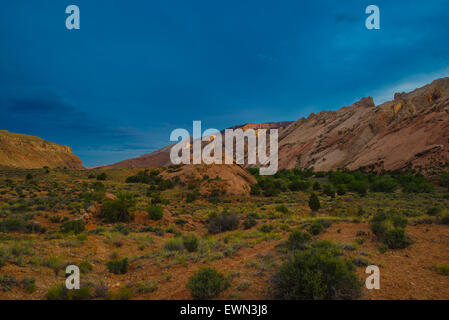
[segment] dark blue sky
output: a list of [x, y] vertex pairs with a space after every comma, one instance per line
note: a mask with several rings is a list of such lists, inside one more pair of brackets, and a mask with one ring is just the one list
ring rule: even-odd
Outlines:
[[[449, 76], [449, 0], [413, 1], [362, 1], [186, 0], [68, 0], [0, 0], [0, 128], [15, 132], [36, 135], [48, 140], [71, 146], [87, 166], [107, 164], [152, 151], [167, 144], [171, 130], [181, 127], [191, 130], [193, 120], [202, 120], [204, 128], [223, 128], [248, 122], [295, 120], [312, 112], [337, 109], [368, 95], [374, 96], [377, 104], [392, 98], [394, 92], [413, 89], [439, 77]], [[371, 4], [379, 5], [381, 12], [381, 30], [366, 30], [365, 25], [365, 8]], [[65, 29], [65, 7], [71, 4], [79, 5], [81, 13], [81, 30]]]

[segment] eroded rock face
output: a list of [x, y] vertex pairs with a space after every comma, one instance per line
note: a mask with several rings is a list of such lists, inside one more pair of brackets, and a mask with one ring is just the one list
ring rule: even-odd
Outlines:
[[40, 168], [47, 166], [51, 168], [60, 167], [64, 167], [76, 169], [82, 169], [83, 167], [81, 160], [77, 156], [73, 154], [70, 147], [53, 143], [42, 139], [38, 137], [20, 134], [15, 134], [4, 130], [0, 130], [0, 165], [21, 168]]
[[[279, 168], [313, 168], [317, 170], [334, 170], [340, 168], [356, 169], [366, 167], [376, 170], [394, 170], [412, 166], [420, 166], [424, 169], [434, 168], [449, 162], [449, 78], [443, 78], [408, 93], [396, 93], [393, 100], [376, 107], [371, 97], [364, 98], [350, 106], [344, 107], [336, 111], [323, 111], [298, 120], [292, 123], [288, 122], [259, 124], [249, 124], [233, 127], [242, 129], [279, 128]], [[167, 146], [155, 152], [109, 166], [117, 168], [148, 167], [167, 167], [171, 165], [169, 154], [172, 146]]]
[[353, 170], [363, 167], [367, 167], [377, 170], [393, 170], [405, 168], [410, 165], [415, 167], [420, 166], [424, 169], [434, 168], [449, 162], [449, 78], [442, 78], [435, 81], [428, 85], [408, 93], [398, 93], [394, 95], [394, 100], [375, 107], [371, 98], [365, 98], [351, 106], [330, 112], [323, 112], [298, 120], [283, 131], [280, 141], [279, 162], [281, 168], [313, 168], [317, 170], [333, 170], [339, 168], [347, 168]]

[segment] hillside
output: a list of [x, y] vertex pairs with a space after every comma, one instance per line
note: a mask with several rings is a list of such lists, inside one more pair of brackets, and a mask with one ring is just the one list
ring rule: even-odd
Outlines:
[[27, 135], [11, 133], [4, 130], [0, 130], [0, 166], [14, 167], [19, 168], [40, 168], [47, 166], [51, 168], [58, 167], [64, 167], [76, 169], [82, 169], [83, 167], [81, 160], [77, 156], [73, 154], [70, 147], [43, 140], [42, 138]]
[[[110, 165], [104, 166], [104, 168], [134, 168], [157, 167], [167, 167], [172, 165], [170, 158], [170, 150], [173, 145], [169, 145], [151, 153], [142, 155], [136, 158], [129, 159], [118, 162]], [[286, 121], [284, 122], [274, 122], [258, 124], [253, 123], [249, 124], [240, 125], [229, 128], [232, 129], [240, 129], [244, 130], [251, 129], [257, 130], [258, 129], [278, 129], [281, 131], [293, 122], [291, 121]], [[203, 146], [205, 145], [203, 142]]]
[[[369, 168], [377, 171], [402, 169], [408, 167], [420, 168], [425, 172], [444, 166], [449, 162], [449, 78], [442, 78], [409, 93], [396, 93], [393, 100], [376, 106], [371, 96], [364, 98], [350, 106], [344, 107], [336, 111], [323, 111], [292, 122], [256, 124], [248, 124], [232, 127], [234, 129], [279, 128], [279, 168], [314, 168], [314, 170], [334, 170], [340, 168], [346, 168], [353, 170], [360, 168]], [[166, 167], [170, 165], [170, 145], [152, 153], [107, 166], [111, 168]]]
[[364, 98], [351, 106], [342, 108], [336, 111], [324, 111], [298, 120], [280, 134], [279, 149], [279, 167], [284, 168], [313, 168], [317, 170], [331, 170], [344, 167], [352, 170], [364, 167], [376, 170], [394, 170], [410, 167], [421, 168], [425, 171], [444, 166], [449, 160], [449, 78], [442, 78], [409, 93], [395, 93], [394, 100], [375, 107], [372, 97]]

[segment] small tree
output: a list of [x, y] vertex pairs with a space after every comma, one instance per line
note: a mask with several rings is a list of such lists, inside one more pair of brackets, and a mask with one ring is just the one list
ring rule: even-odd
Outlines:
[[316, 211], [320, 209], [320, 202], [316, 194], [314, 193], [312, 193], [309, 200], [309, 206], [312, 211]]

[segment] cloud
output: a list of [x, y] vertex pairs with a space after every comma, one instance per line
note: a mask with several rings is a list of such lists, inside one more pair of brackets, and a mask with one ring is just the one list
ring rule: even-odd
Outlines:
[[[52, 88], [38, 88], [24, 88], [14, 91], [7, 97], [0, 100], [0, 111], [3, 115], [0, 120], [0, 127], [14, 132], [35, 135], [54, 142], [69, 145], [82, 159], [88, 165], [93, 155], [106, 163], [111, 163], [125, 158], [130, 155], [134, 156], [155, 150], [158, 147], [151, 143], [149, 133], [136, 128], [119, 126], [113, 121], [109, 121], [96, 115], [87, 113], [79, 109], [76, 103], [65, 93]], [[96, 160], [94, 164], [102, 164]], [[103, 157], [99, 156], [104, 153]]]

